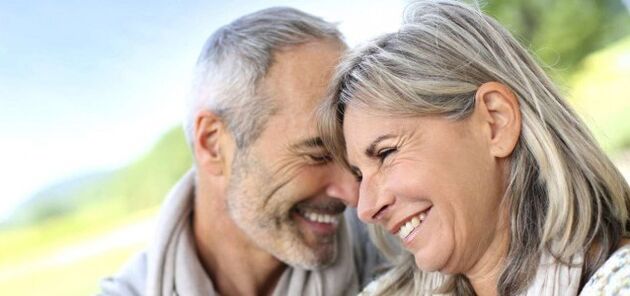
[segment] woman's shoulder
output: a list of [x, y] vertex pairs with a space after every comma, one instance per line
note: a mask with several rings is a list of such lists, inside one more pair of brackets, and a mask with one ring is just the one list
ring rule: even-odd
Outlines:
[[611, 256], [594, 274], [585, 285], [580, 295], [630, 295], [630, 244], [626, 244], [615, 252]]
[[436, 272], [424, 272], [416, 270], [413, 274], [414, 278], [405, 280], [410, 280], [414, 283], [404, 289], [405, 290], [398, 290], [396, 283], [400, 281], [400, 270], [393, 269], [383, 274], [368, 284], [358, 296], [390, 295], [394, 295], [439, 296], [447, 296], [451, 294], [440, 293], [436, 292], [445, 280], [444, 276]]
[[375, 295], [376, 291], [380, 288], [387, 279], [388, 274], [384, 274], [371, 282], [356, 296], [368, 296]]

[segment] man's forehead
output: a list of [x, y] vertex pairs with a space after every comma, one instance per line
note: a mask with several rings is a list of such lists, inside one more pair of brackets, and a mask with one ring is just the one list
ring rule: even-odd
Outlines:
[[266, 133], [273, 138], [275, 143], [287, 147], [306, 149], [320, 146], [315, 127], [315, 111], [318, 105], [323, 101], [334, 69], [341, 55], [340, 46], [329, 41], [318, 41], [286, 48], [275, 55], [273, 64], [269, 68], [267, 75], [263, 78], [259, 89], [261, 93], [277, 107], [276, 111], [267, 124]]
[[336, 42], [325, 40], [318, 40], [303, 44], [286, 47], [274, 53], [273, 61], [261, 82], [261, 87], [265, 93], [279, 105], [290, 112], [301, 111], [310, 111], [321, 102], [326, 93], [333, 71], [339, 60], [343, 47]]

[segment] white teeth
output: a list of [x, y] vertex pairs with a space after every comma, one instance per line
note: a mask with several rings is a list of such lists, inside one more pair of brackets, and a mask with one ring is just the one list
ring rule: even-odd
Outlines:
[[411, 223], [407, 222], [405, 226], [406, 228], [406, 232], [408, 233], [412, 232], [415, 228]]
[[399, 237], [402, 239], [404, 239], [416, 228], [426, 219], [426, 213], [424, 212], [422, 213], [408, 221], [402, 226], [401, 227], [398, 233]]
[[314, 212], [310, 212], [304, 211], [303, 215], [306, 219], [311, 221], [320, 223], [337, 224], [339, 221], [339, 215], [334, 215], [322, 214]]
[[420, 221], [418, 217], [415, 217], [411, 220], [413, 227], [418, 227], [416, 226], [420, 225]]

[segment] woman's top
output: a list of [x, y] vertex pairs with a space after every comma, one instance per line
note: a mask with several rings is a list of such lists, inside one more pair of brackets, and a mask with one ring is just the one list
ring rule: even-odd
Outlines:
[[[599, 295], [604, 296], [630, 295], [630, 245], [626, 245], [615, 251], [597, 271], [593, 275], [588, 281], [579, 294], [581, 296]], [[531, 286], [523, 295], [537, 294], [544, 290], [543, 294], [551, 296], [556, 295], [576, 295], [575, 283], [579, 281], [578, 275], [581, 273], [581, 267], [577, 268], [571, 268], [557, 264], [553, 268], [549, 267], [541, 267], [542, 272], [538, 273]], [[372, 282], [358, 295], [361, 296], [368, 296], [372, 295], [379, 290], [379, 286], [389, 282], [389, 274], [386, 274]], [[551, 286], [545, 281], [550, 278], [560, 279], [563, 283], [555, 283]], [[426, 295], [434, 295], [427, 291]]]
[[580, 295], [630, 295], [630, 245], [626, 245], [618, 250], [597, 270], [584, 287]]

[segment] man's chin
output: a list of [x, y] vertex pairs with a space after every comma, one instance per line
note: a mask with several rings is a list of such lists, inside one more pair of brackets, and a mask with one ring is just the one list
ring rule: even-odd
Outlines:
[[303, 250], [298, 254], [297, 252], [289, 256], [288, 256], [286, 264], [304, 269], [311, 270], [317, 270], [325, 268], [335, 262], [337, 255], [337, 245], [334, 241], [325, 245], [321, 245], [314, 247], [303, 245]]
[[319, 253], [317, 257], [317, 262], [313, 265], [313, 269], [319, 269], [324, 268], [332, 264], [336, 261], [337, 257], [337, 246], [336, 242], [333, 242], [326, 246], [326, 250], [320, 250], [318, 251]]
[[250, 239], [261, 249], [267, 252], [280, 261], [288, 265], [309, 270], [315, 270], [324, 268], [332, 263], [336, 260], [338, 244], [338, 238], [337, 231], [325, 235], [317, 234], [294, 219], [290, 219], [280, 223], [281, 226], [272, 230], [267, 227], [243, 227]]
[[303, 250], [303, 254], [301, 262], [296, 262], [296, 265], [306, 269], [320, 269], [326, 267], [336, 260], [339, 221], [330, 221], [333, 223], [319, 222], [312, 221], [297, 213], [293, 213], [292, 217], [295, 223], [296, 237], [297, 242], [295, 247]]
[[288, 228], [284, 234], [290, 234], [284, 237], [281, 249], [277, 249], [276, 257], [289, 265], [308, 270], [317, 270], [327, 267], [335, 261], [337, 256], [338, 240], [336, 231], [330, 234], [323, 235], [314, 233], [310, 228], [306, 228], [299, 223], [295, 223]]

